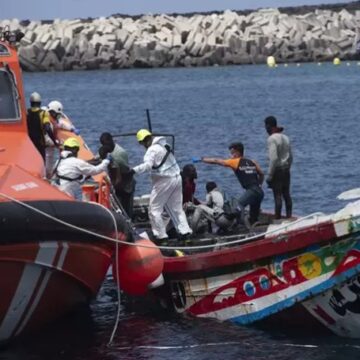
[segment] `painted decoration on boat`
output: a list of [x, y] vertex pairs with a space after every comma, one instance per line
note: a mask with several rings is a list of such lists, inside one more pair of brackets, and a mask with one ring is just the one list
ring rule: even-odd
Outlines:
[[[175, 281], [171, 283], [172, 296], [174, 305], [178, 312], [186, 311], [194, 315], [204, 317], [215, 317], [221, 320], [230, 320], [237, 323], [246, 324], [259, 320], [324, 292], [343, 282], [348, 278], [357, 274], [360, 269], [360, 241], [352, 236], [337, 243], [324, 246], [313, 246], [298, 253], [274, 257], [266, 264], [261, 266], [254, 264], [251, 269], [241, 272], [184, 281]], [[340, 300], [340, 296], [333, 295], [332, 306], [332, 312], [343, 312], [347, 306]]]
[[316, 297], [303, 303], [303, 306], [319, 321], [339, 336], [358, 338], [360, 330], [360, 275], [356, 275], [344, 283], [332, 289], [327, 291], [321, 296]]

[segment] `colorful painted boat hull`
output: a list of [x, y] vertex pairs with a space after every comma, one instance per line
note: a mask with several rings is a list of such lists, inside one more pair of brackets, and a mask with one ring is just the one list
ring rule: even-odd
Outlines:
[[[167, 287], [166, 293], [174, 309], [180, 313], [185, 312], [194, 316], [214, 318], [223, 321], [229, 321], [244, 325], [266, 321], [279, 315], [283, 316], [289, 308], [301, 307], [300, 315], [305, 311], [323, 326], [341, 336], [360, 337], [360, 317], [353, 316], [360, 313], [360, 241], [359, 224], [360, 202], [350, 205], [332, 216], [320, 216], [300, 224], [291, 226], [287, 229], [272, 233], [263, 239], [229, 249], [204, 254], [166, 260], [164, 273]], [[294, 311], [287, 320], [287, 324], [301, 323], [301, 319], [293, 318]]]

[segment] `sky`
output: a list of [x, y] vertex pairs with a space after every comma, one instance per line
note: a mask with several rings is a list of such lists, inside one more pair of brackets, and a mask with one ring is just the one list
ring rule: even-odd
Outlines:
[[55, 18], [66, 19], [108, 16], [117, 13], [133, 15], [142, 14], [170, 13], [201, 12], [216, 10], [223, 10], [230, 9], [235, 10], [254, 9], [266, 7], [279, 7], [303, 5], [311, 5], [324, 3], [328, 4], [333, 3], [346, 3], [352, 1], [336, 0], [229, 0], [127, 0], [22, 0], [0, 0], [0, 19], [7, 19], [16, 18], [22, 20], [28, 19], [34, 20], [57, 19]]

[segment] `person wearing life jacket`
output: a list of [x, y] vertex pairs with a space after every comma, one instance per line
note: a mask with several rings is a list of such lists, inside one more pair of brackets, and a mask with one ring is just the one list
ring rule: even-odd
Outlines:
[[[46, 109], [49, 114], [49, 118], [52, 129], [54, 136], [58, 143], [60, 143], [57, 134], [58, 130], [61, 129], [66, 130], [72, 132], [77, 135], [81, 132], [66, 120], [66, 116], [63, 112], [63, 106], [61, 102], [54, 100], [49, 103]], [[57, 156], [56, 145], [50, 137], [46, 135], [45, 137], [46, 149], [46, 174], [47, 178], [50, 178], [52, 174], [52, 170], [56, 161]]]
[[53, 142], [57, 147], [58, 143], [54, 134], [51, 127], [50, 118], [49, 113], [45, 110], [41, 108], [41, 97], [39, 93], [33, 92], [30, 97], [30, 107], [27, 111], [27, 120], [28, 134], [34, 145], [41, 155], [45, 163], [46, 155], [45, 150], [46, 146], [45, 135], [47, 135]]
[[289, 138], [283, 132], [283, 127], [278, 127], [276, 118], [273, 116], [269, 116], [264, 121], [266, 130], [269, 136], [267, 140], [267, 144], [269, 161], [269, 166], [266, 181], [269, 186], [273, 191], [275, 206], [275, 219], [281, 219], [282, 202], [282, 198], [284, 199], [286, 211], [286, 217], [289, 218], [292, 216], [292, 199], [290, 193], [290, 170], [293, 160], [291, 146]]
[[198, 160], [210, 164], [215, 164], [231, 168], [236, 176], [239, 182], [245, 191], [238, 199], [238, 210], [241, 215], [241, 219], [244, 223], [244, 208], [249, 205], [250, 207], [250, 225], [258, 221], [260, 211], [261, 203], [264, 197], [264, 193], [261, 187], [264, 179], [264, 173], [255, 161], [243, 157], [244, 147], [241, 142], [229, 144], [231, 159], [226, 159], [208, 158], [204, 157]]
[[138, 142], [146, 148], [143, 163], [131, 169], [135, 174], [139, 174], [150, 171], [152, 184], [149, 207], [149, 215], [152, 231], [156, 239], [156, 243], [160, 245], [167, 245], [168, 237], [166, 230], [166, 226], [162, 214], [164, 210], [170, 217], [181, 239], [188, 243], [192, 231], [188, 224], [183, 208], [182, 181], [180, 174], [180, 169], [172, 152], [164, 137], [153, 137], [150, 131], [141, 128], [136, 135]]
[[110, 153], [112, 160], [109, 171], [110, 178], [117, 197], [128, 216], [131, 218], [133, 214], [133, 201], [136, 182], [130, 170], [127, 151], [118, 144], [114, 142], [112, 135], [108, 132], [103, 132], [100, 137], [100, 143], [102, 144], [101, 151], [104, 154], [100, 154], [100, 149], [99, 151], [100, 157], [103, 158], [105, 154]]
[[194, 233], [198, 233], [198, 226], [202, 219], [206, 219], [213, 223], [216, 223], [216, 220], [223, 214], [224, 198], [222, 193], [217, 186], [215, 182], [211, 181], [206, 183], [206, 198], [205, 203], [197, 205], [194, 212], [191, 223], [191, 227]]
[[63, 144], [64, 148], [54, 169], [54, 178], [59, 189], [71, 196], [80, 199], [81, 197], [81, 183], [86, 177], [96, 175], [104, 171], [106, 171], [111, 159], [110, 155], [105, 159], [97, 166], [89, 164], [89, 163], [82, 159], [77, 158], [80, 147], [80, 143], [76, 138], [70, 137]]

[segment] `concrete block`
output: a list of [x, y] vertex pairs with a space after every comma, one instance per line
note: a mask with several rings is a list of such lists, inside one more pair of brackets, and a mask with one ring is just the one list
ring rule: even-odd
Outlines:
[[61, 62], [59, 60], [55, 52], [51, 51], [47, 52], [41, 63], [41, 66], [48, 71], [55, 71], [53, 70], [59, 71], [63, 70], [63, 66]]
[[178, 47], [182, 45], [182, 38], [180, 34], [175, 34], [173, 37], [173, 45], [174, 47]]
[[115, 32], [116, 38], [123, 44], [125, 44], [126, 40], [128, 39], [129, 35], [128, 31], [127, 31], [123, 29], [117, 29]]
[[122, 28], [131, 34], [137, 32], [138, 29], [135, 23], [124, 23]]
[[24, 71], [35, 72], [44, 71], [44, 69], [35, 61], [33, 61], [20, 53], [19, 56], [20, 64], [22, 68]]
[[129, 37], [127, 39], [123, 46], [124, 49], [128, 51], [131, 49], [136, 38], [134, 34], [131, 33]]
[[50, 33], [44, 33], [39, 39], [39, 41], [43, 44], [45, 44], [52, 39], [52, 34]]
[[353, 47], [354, 41], [354, 40], [350, 38], [346, 38], [342, 40], [337, 42], [337, 46], [342, 50], [340, 51], [344, 51], [348, 49]]
[[25, 35], [21, 41], [21, 45], [29, 45], [33, 43], [36, 39], [36, 34], [35, 32], [30, 30], [31, 31], [26, 31]]

